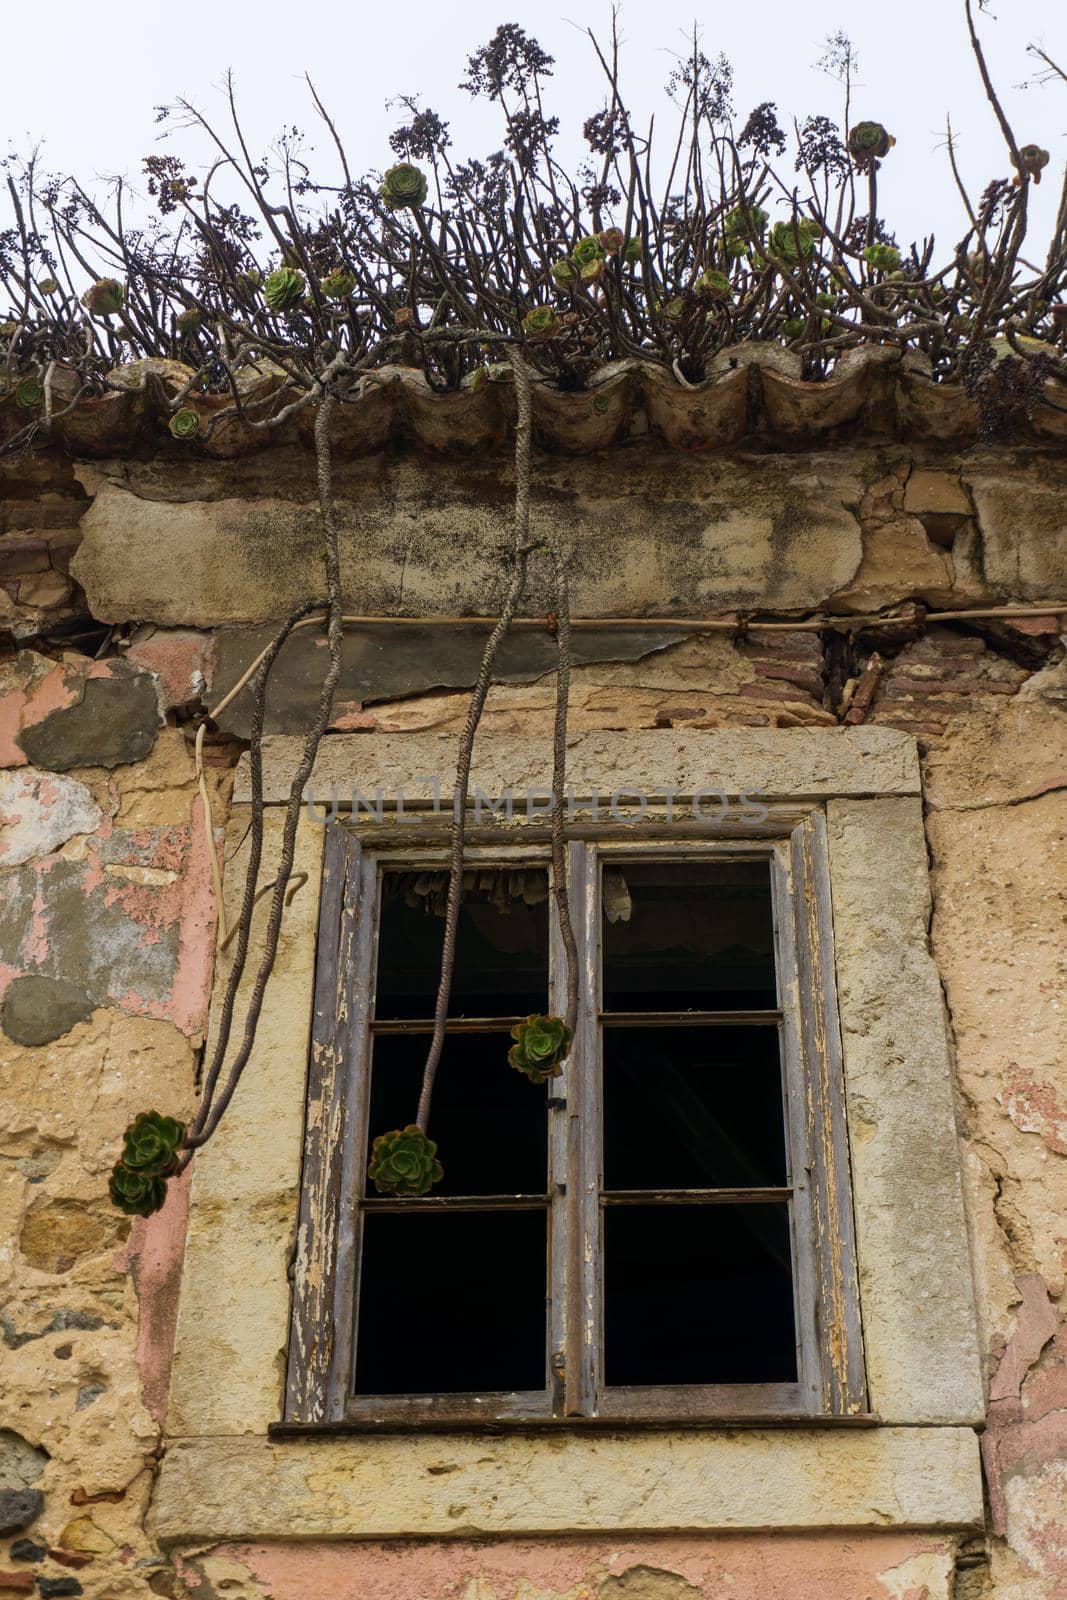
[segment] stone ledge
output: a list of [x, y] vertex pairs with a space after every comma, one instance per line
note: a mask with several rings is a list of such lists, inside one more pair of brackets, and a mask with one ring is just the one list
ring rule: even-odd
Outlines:
[[786, 1431], [709, 1431], [595, 1436], [352, 1436], [319, 1441], [196, 1438], [172, 1443], [161, 1469], [155, 1507], [155, 1533], [165, 1545], [273, 1538], [281, 1527], [292, 1540], [629, 1532], [922, 1528], [968, 1528], [981, 1524], [983, 1507], [977, 1436], [965, 1428], [883, 1428], [855, 1431], [812, 1428]]
[[[882, 726], [844, 729], [663, 730], [572, 735], [568, 742], [568, 783], [576, 796], [588, 797], [595, 788], [606, 799], [616, 786], [663, 796], [668, 781], [677, 797], [690, 797], [702, 790], [766, 798], [809, 798], [919, 795], [921, 784], [916, 745], [912, 736]], [[416, 775], [436, 775], [447, 798], [454, 780], [457, 738], [448, 734], [330, 735], [322, 744], [310, 782], [317, 798], [326, 802], [336, 784], [341, 806], [347, 806], [354, 786], [371, 802], [379, 786], [387, 803], [400, 787], [409, 799], [430, 799], [429, 783], [413, 784]], [[487, 735], [476, 741], [471, 784], [489, 798], [501, 795], [510, 784], [516, 794], [516, 814], [521, 808], [519, 794], [551, 785], [551, 750], [547, 741]], [[304, 741], [282, 734], [264, 740], [264, 795], [268, 803], [286, 802]], [[237, 769], [234, 803], [247, 803], [251, 799], [247, 754]]]

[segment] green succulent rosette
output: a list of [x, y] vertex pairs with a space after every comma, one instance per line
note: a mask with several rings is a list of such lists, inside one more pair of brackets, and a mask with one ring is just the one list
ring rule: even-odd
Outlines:
[[768, 213], [761, 207], [753, 205], [746, 209], [738, 207], [727, 214], [723, 226], [727, 235], [744, 241], [746, 245], [751, 232], [758, 238], [762, 238], [768, 223]]
[[538, 307], [527, 313], [523, 319], [523, 331], [532, 339], [549, 339], [558, 335], [561, 326], [559, 317], [551, 307]]
[[877, 270], [885, 272], [895, 272], [900, 268], [902, 259], [899, 250], [889, 245], [876, 243], [868, 247], [864, 252], [864, 259], [871, 266]]
[[641, 238], [637, 236], [627, 241], [623, 247], [622, 254], [624, 261], [631, 263], [636, 263], [642, 261], [643, 251], [643, 243]]
[[805, 318], [789, 318], [782, 325], [782, 330], [785, 337], [791, 341], [798, 339], [803, 335], [806, 325]]
[[293, 309], [302, 301], [305, 291], [305, 282], [303, 274], [293, 267], [283, 266], [268, 275], [263, 288], [263, 295], [269, 309], [276, 313], [283, 313]]
[[549, 270], [553, 282], [560, 287], [569, 287], [577, 281], [579, 274], [578, 269], [570, 259], [562, 259], [552, 264]]
[[603, 260], [605, 252], [599, 237], [595, 235], [589, 235], [579, 241], [572, 252], [572, 260], [580, 269], [592, 263], [597, 263]]
[[44, 388], [37, 378], [32, 376], [21, 379], [14, 388], [14, 397], [17, 405], [24, 409], [35, 410], [41, 406], [44, 400]]
[[199, 433], [200, 421], [198, 412], [193, 407], [182, 407], [171, 416], [168, 426], [171, 434], [175, 439], [183, 441], [193, 438]]
[[126, 1129], [120, 1164], [133, 1171], [164, 1177], [174, 1173], [178, 1165], [180, 1148], [186, 1136], [186, 1125], [178, 1119], [152, 1111], [138, 1115]]
[[92, 284], [82, 295], [81, 304], [93, 315], [104, 317], [114, 315], [122, 310], [125, 300], [125, 289], [121, 283], [111, 278], [103, 278]]
[[442, 1165], [436, 1158], [437, 1145], [414, 1123], [403, 1128], [382, 1134], [374, 1140], [368, 1174], [379, 1193], [422, 1196], [444, 1177]]
[[341, 301], [347, 300], [352, 295], [357, 283], [356, 275], [352, 272], [338, 267], [320, 280], [320, 290], [326, 298]]
[[196, 332], [203, 324], [205, 320], [204, 312], [196, 308], [191, 308], [177, 315], [175, 322], [175, 326], [178, 331], [183, 334]]
[[534, 1084], [541, 1084], [561, 1074], [563, 1062], [570, 1051], [573, 1035], [562, 1019], [552, 1016], [532, 1015], [512, 1026], [511, 1037], [516, 1041], [508, 1051], [508, 1063], [529, 1078]]
[[5, 320], [0, 325], [0, 337], [7, 338], [12, 338], [19, 332], [19, 324], [11, 320]]
[[427, 200], [428, 186], [425, 174], [415, 165], [401, 161], [386, 171], [378, 192], [381, 200], [389, 209], [420, 208]]
[[161, 1209], [166, 1199], [166, 1178], [162, 1175], [135, 1170], [120, 1161], [114, 1166], [109, 1182], [109, 1195], [114, 1205], [127, 1215], [148, 1216]]
[[768, 248], [771, 253], [788, 262], [810, 259], [814, 253], [816, 241], [821, 235], [818, 225], [804, 219], [799, 219], [795, 222], [783, 221], [772, 226], [768, 239]]
[[714, 269], [708, 269], [701, 275], [696, 284], [697, 289], [710, 294], [717, 299], [725, 299], [733, 295], [733, 288], [728, 277], [723, 273]]
[[49, 277], [41, 280], [37, 285], [39, 292], [43, 294], [50, 295], [56, 293], [59, 287], [57, 280]]
[[263, 275], [259, 270], [254, 268], [237, 274], [236, 281], [238, 288], [246, 294], [255, 294], [263, 285]]
[[848, 139], [848, 149], [853, 159], [861, 169], [870, 167], [875, 161], [883, 159], [896, 141], [881, 123], [873, 121], [864, 121], [857, 124], [851, 129]]

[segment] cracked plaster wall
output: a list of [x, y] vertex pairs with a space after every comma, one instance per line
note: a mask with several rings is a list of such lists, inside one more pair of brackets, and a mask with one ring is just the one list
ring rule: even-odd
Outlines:
[[[938, 627], [863, 641], [842, 668], [816, 633], [648, 638], [588, 660], [574, 671], [575, 730], [831, 726], [865, 720], [916, 734], [922, 751], [933, 904], [930, 937], [950, 1016], [965, 1189], [990, 1402], [984, 1445], [990, 1523], [980, 1539], [902, 1534], [575, 1538], [479, 1543], [223, 1546], [172, 1560], [153, 1543], [151, 1509], [165, 1410], [187, 1196], [178, 1188], [161, 1215], [131, 1226], [107, 1205], [105, 1179], [125, 1120], [148, 1104], [181, 1115], [192, 1105], [215, 943], [208, 849], [186, 732], [188, 713], [225, 689], [255, 652], [256, 637], [233, 626], [271, 616], [314, 579], [305, 459], [285, 452], [248, 463], [74, 467], [46, 456], [15, 466], [0, 485], [0, 608], [19, 649], [0, 668], [0, 1011], [3, 1083], [0, 1110], [0, 1593], [292, 1600], [380, 1595], [389, 1600], [748, 1600], [781, 1594], [784, 1600], [1060, 1600], [1067, 1591], [1067, 1341], [1062, 1320], [1067, 1241], [1067, 983], [1067, 685], [1051, 619], [1014, 625], [1007, 636]], [[938, 608], [1063, 598], [1067, 592], [1067, 471], [1060, 457], [973, 450], [962, 462], [888, 446], [774, 458], [666, 458], [642, 446], [610, 460], [544, 463], [537, 511], [578, 538], [577, 610], [667, 614], [763, 606], [787, 616], [826, 604], [844, 616], [917, 600]], [[346, 545], [351, 586], [366, 611], [483, 609], [508, 497], [507, 468], [439, 466], [385, 457], [344, 467], [340, 492], [362, 506]], [[349, 646], [334, 725], [338, 732], [454, 734], [466, 713], [465, 668], [419, 652], [419, 671], [386, 640]], [[525, 646], [487, 706], [486, 728], [540, 738], [551, 724], [552, 691], [541, 644]], [[321, 652], [307, 639], [281, 665], [275, 731], [299, 727]], [[214, 823], [222, 829], [243, 724], [237, 716], [207, 745]]]

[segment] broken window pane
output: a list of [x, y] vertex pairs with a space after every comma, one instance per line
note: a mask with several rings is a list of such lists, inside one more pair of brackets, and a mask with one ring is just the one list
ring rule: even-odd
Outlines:
[[604, 1212], [604, 1322], [606, 1381], [611, 1386], [794, 1382], [797, 1375], [788, 1205], [607, 1205]]
[[782, 1084], [776, 1026], [725, 1027], [605, 1027], [603, 1034], [604, 1182], [608, 1190], [783, 1186], [787, 1183]]
[[547, 1235], [545, 1210], [434, 1213], [409, 1211], [401, 1213], [370, 1212], [364, 1215], [355, 1386], [356, 1394], [442, 1394], [544, 1390], [547, 1379]]
[[[518, 1016], [546, 1010], [548, 991], [548, 875], [543, 868], [484, 867], [466, 871], [458, 926], [455, 969], [450, 1016]], [[382, 879], [375, 1014], [378, 1019], [432, 1018], [439, 983], [448, 871], [436, 868], [424, 871], [385, 871]]]
[[604, 1010], [639, 1011], [766, 1009], [777, 1007], [770, 869], [769, 861], [629, 862], [604, 865], [601, 882], [603, 1003]]
[[[512, 1041], [507, 1033], [448, 1034], [436, 1074], [428, 1133], [438, 1144], [445, 1177], [433, 1188], [436, 1195], [545, 1194], [547, 1178], [547, 1093], [508, 1065], [507, 1054]], [[371, 1146], [377, 1135], [414, 1121], [430, 1037], [429, 1033], [409, 1035], [379, 1035], [373, 1042], [369, 1138]], [[368, 1180], [367, 1194], [377, 1192]]]

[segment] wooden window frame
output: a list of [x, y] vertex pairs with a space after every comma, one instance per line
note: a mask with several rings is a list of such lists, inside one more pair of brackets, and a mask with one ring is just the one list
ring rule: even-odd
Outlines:
[[[773, 807], [759, 830], [726, 824], [677, 825], [654, 819], [571, 826], [569, 866], [580, 963], [579, 1025], [571, 1061], [549, 1096], [549, 1372], [545, 1391], [489, 1395], [352, 1396], [362, 1182], [367, 1138], [370, 1000], [376, 959], [379, 868], [443, 863], [447, 846], [439, 830], [329, 823], [325, 837], [302, 1185], [283, 1428], [378, 1429], [868, 1421], [850, 1186], [824, 820], [821, 808]], [[789, 1166], [797, 1337], [796, 1383], [608, 1388], [599, 1381], [600, 1144], [599, 861], [755, 858], [770, 862]], [[550, 860], [543, 828], [473, 829], [470, 858], [497, 863]], [[550, 917], [550, 974], [563, 969], [555, 913]], [[444, 1209], [450, 1202], [431, 1197], [415, 1204]]]

